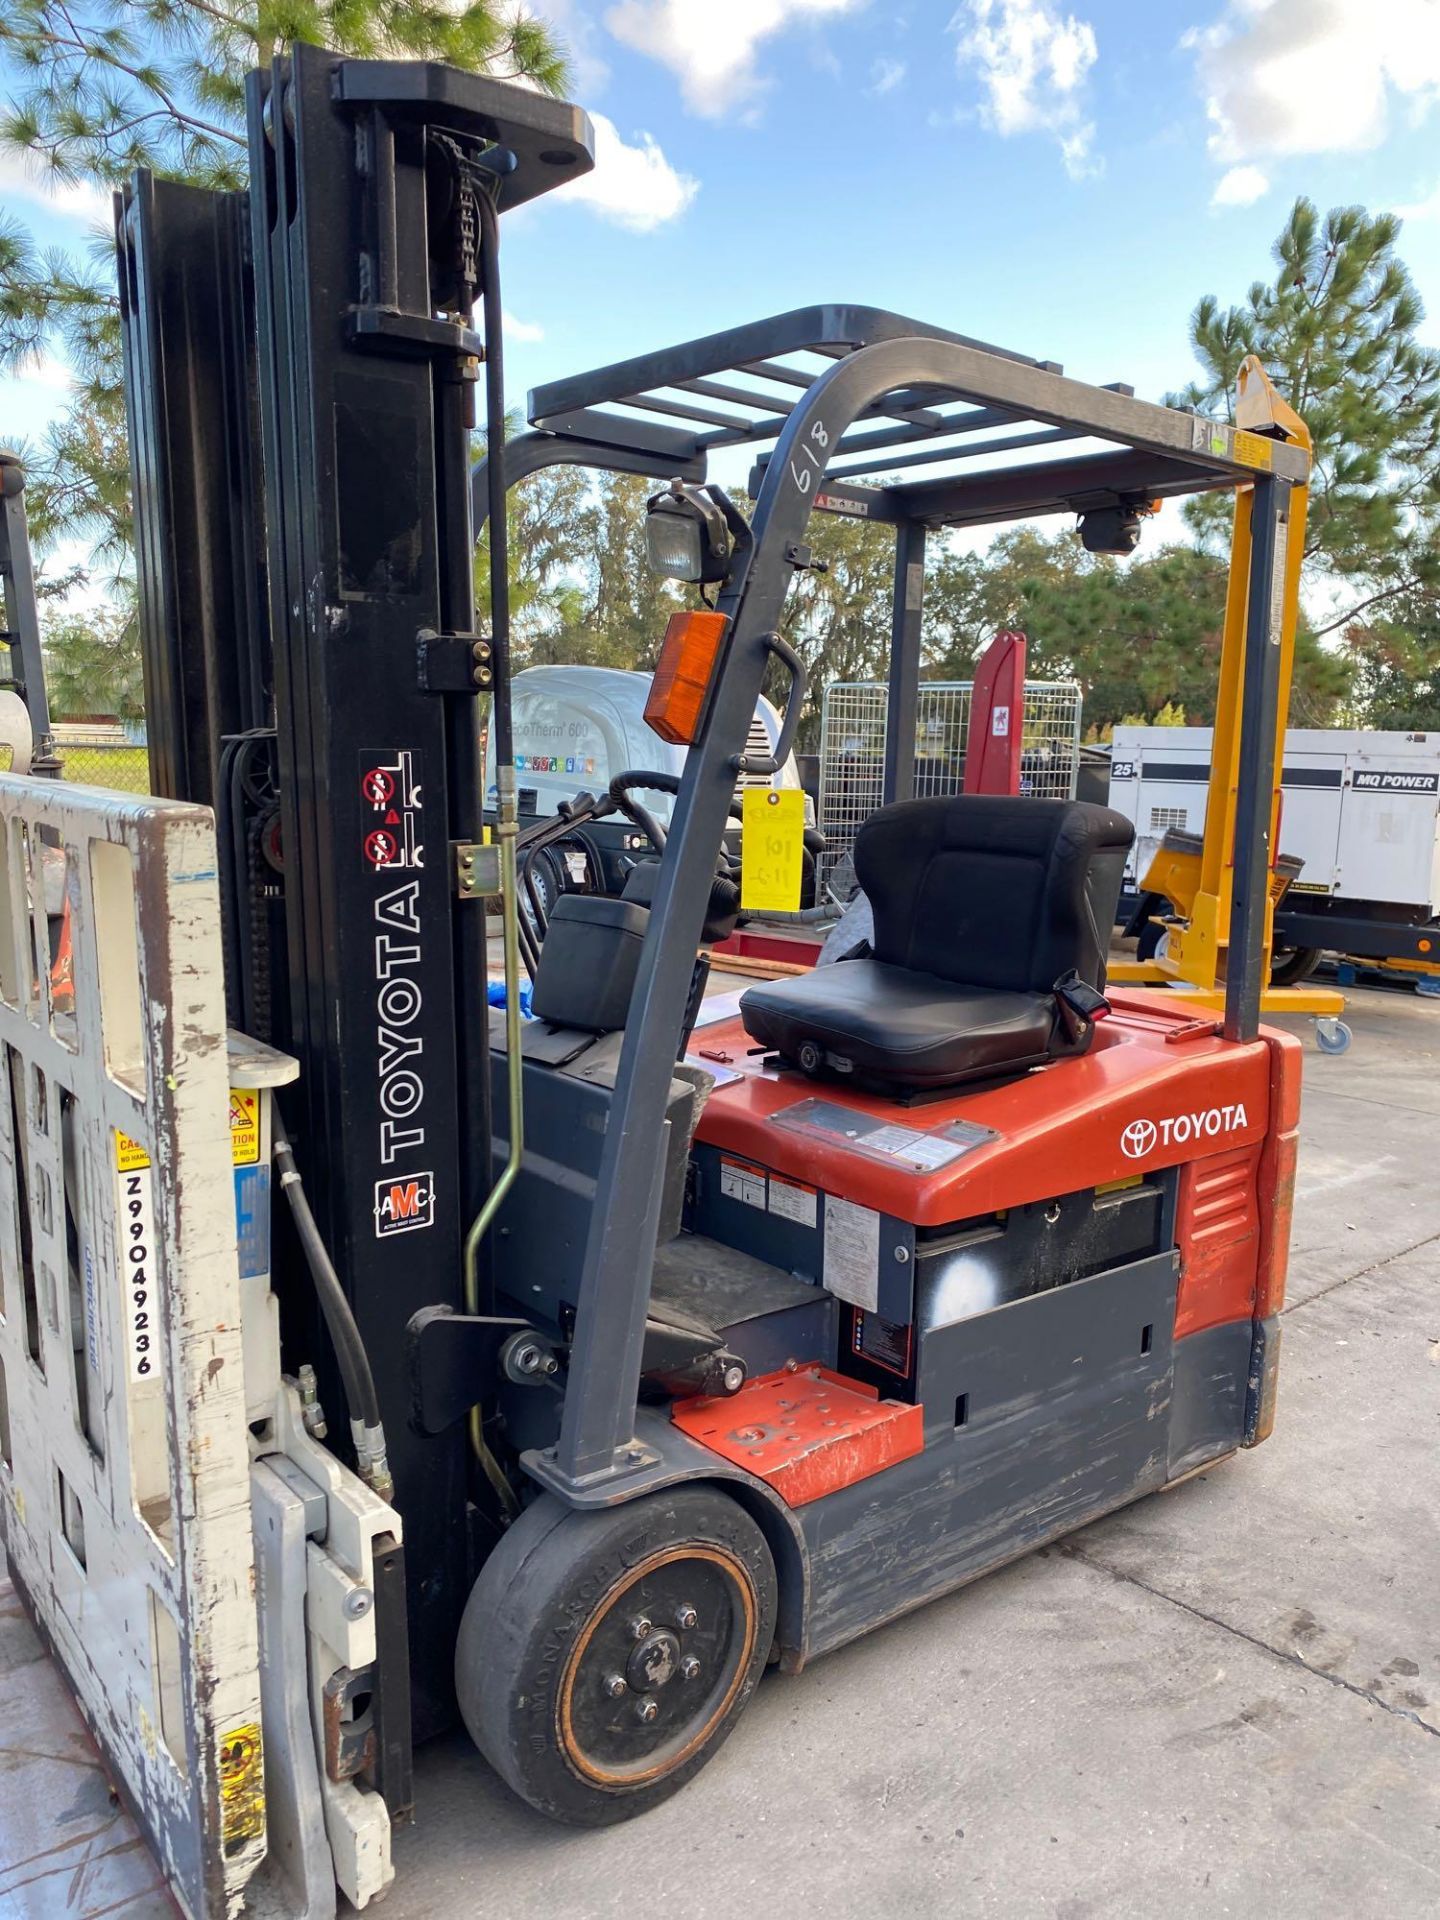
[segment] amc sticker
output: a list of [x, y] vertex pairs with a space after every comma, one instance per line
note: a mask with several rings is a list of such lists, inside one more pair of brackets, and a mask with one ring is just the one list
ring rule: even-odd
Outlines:
[[155, 1275], [155, 1232], [151, 1163], [143, 1145], [116, 1130], [116, 1208], [129, 1380], [136, 1382], [157, 1379], [160, 1371], [160, 1348]]

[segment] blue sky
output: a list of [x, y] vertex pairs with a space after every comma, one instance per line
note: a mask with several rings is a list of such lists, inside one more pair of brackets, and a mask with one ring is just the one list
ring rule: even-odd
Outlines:
[[[1295, 195], [1406, 212], [1401, 249], [1431, 313], [1421, 333], [1440, 344], [1440, 0], [959, 0], [894, 5], [858, 0], [535, 0], [572, 48], [576, 98], [597, 116], [601, 159], [595, 175], [510, 219], [504, 245], [512, 403], [534, 382], [787, 307], [833, 298], [879, 304], [1063, 364], [1082, 379], [1128, 381], [1150, 398], [1188, 378], [1187, 313], [1204, 291], [1233, 300], [1269, 268], [1269, 246]], [[0, 174], [0, 198], [49, 241], [80, 242], [93, 206], [78, 192], [57, 206], [10, 160]], [[34, 433], [64, 398], [64, 369], [52, 364], [27, 379], [0, 382], [0, 439]]]

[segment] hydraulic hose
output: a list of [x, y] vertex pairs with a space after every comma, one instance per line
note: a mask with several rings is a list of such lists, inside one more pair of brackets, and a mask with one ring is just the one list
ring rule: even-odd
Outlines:
[[387, 1449], [373, 1373], [354, 1314], [312, 1212], [277, 1105], [272, 1100], [272, 1149], [281, 1187], [285, 1193], [337, 1357], [349, 1409], [351, 1431], [361, 1478], [387, 1502], [393, 1495], [393, 1479], [388, 1468]]
[[[515, 778], [510, 677], [507, 498], [498, 213], [490, 195], [477, 194], [481, 226], [480, 275], [485, 347], [487, 470], [487, 520], [490, 566], [490, 618], [494, 693], [492, 707], [497, 793], [495, 832], [500, 862], [508, 1110], [508, 1148], [506, 1162], [464, 1238], [463, 1284], [466, 1312], [474, 1316], [480, 1309], [479, 1248], [485, 1234], [519, 1173], [523, 1147], [523, 1095], [520, 910], [517, 869], [518, 801]], [[515, 1494], [485, 1440], [482, 1409], [477, 1405], [471, 1410], [470, 1435], [474, 1452], [508, 1516], [519, 1510]]]

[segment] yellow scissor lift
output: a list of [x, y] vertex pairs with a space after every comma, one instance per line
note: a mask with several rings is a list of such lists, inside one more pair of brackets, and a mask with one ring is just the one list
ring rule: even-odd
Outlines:
[[[1111, 983], [1164, 985], [1207, 1008], [1224, 1007], [1240, 750], [1240, 718], [1247, 630], [1247, 584], [1250, 569], [1252, 488], [1242, 487], [1236, 494], [1230, 570], [1203, 841], [1197, 852], [1190, 837], [1167, 836], [1139, 881], [1140, 893], [1164, 896], [1174, 911], [1158, 918], [1166, 933], [1162, 948], [1149, 960], [1114, 961], [1106, 971]], [[1291, 486], [1288, 519], [1280, 525], [1284, 561], [1275, 568], [1276, 591], [1283, 596], [1277, 639], [1281, 649], [1273, 749], [1273, 791], [1269, 846], [1277, 847], [1283, 750], [1291, 686], [1309, 485], [1297, 482]], [[1274, 439], [1311, 451], [1311, 437], [1300, 417], [1279, 397], [1256, 357], [1250, 355], [1240, 367], [1237, 384], [1235, 449], [1260, 464]], [[1349, 1030], [1339, 1018], [1346, 1001], [1337, 990], [1306, 985], [1265, 987], [1261, 1002], [1262, 1012], [1315, 1016], [1318, 1042], [1324, 1051], [1341, 1053], [1349, 1043]], [[1286, 883], [1274, 863], [1265, 916], [1262, 979], [1269, 980], [1275, 904]]]

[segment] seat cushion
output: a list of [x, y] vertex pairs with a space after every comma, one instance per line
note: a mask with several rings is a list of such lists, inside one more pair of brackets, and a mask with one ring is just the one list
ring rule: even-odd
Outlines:
[[920, 1089], [959, 1083], [1037, 1064], [1048, 1058], [1055, 1017], [1054, 995], [962, 986], [932, 975], [871, 959], [845, 960], [804, 974], [751, 987], [740, 998], [740, 1014], [750, 1036], [812, 1073], [824, 1067], [888, 1086]]

